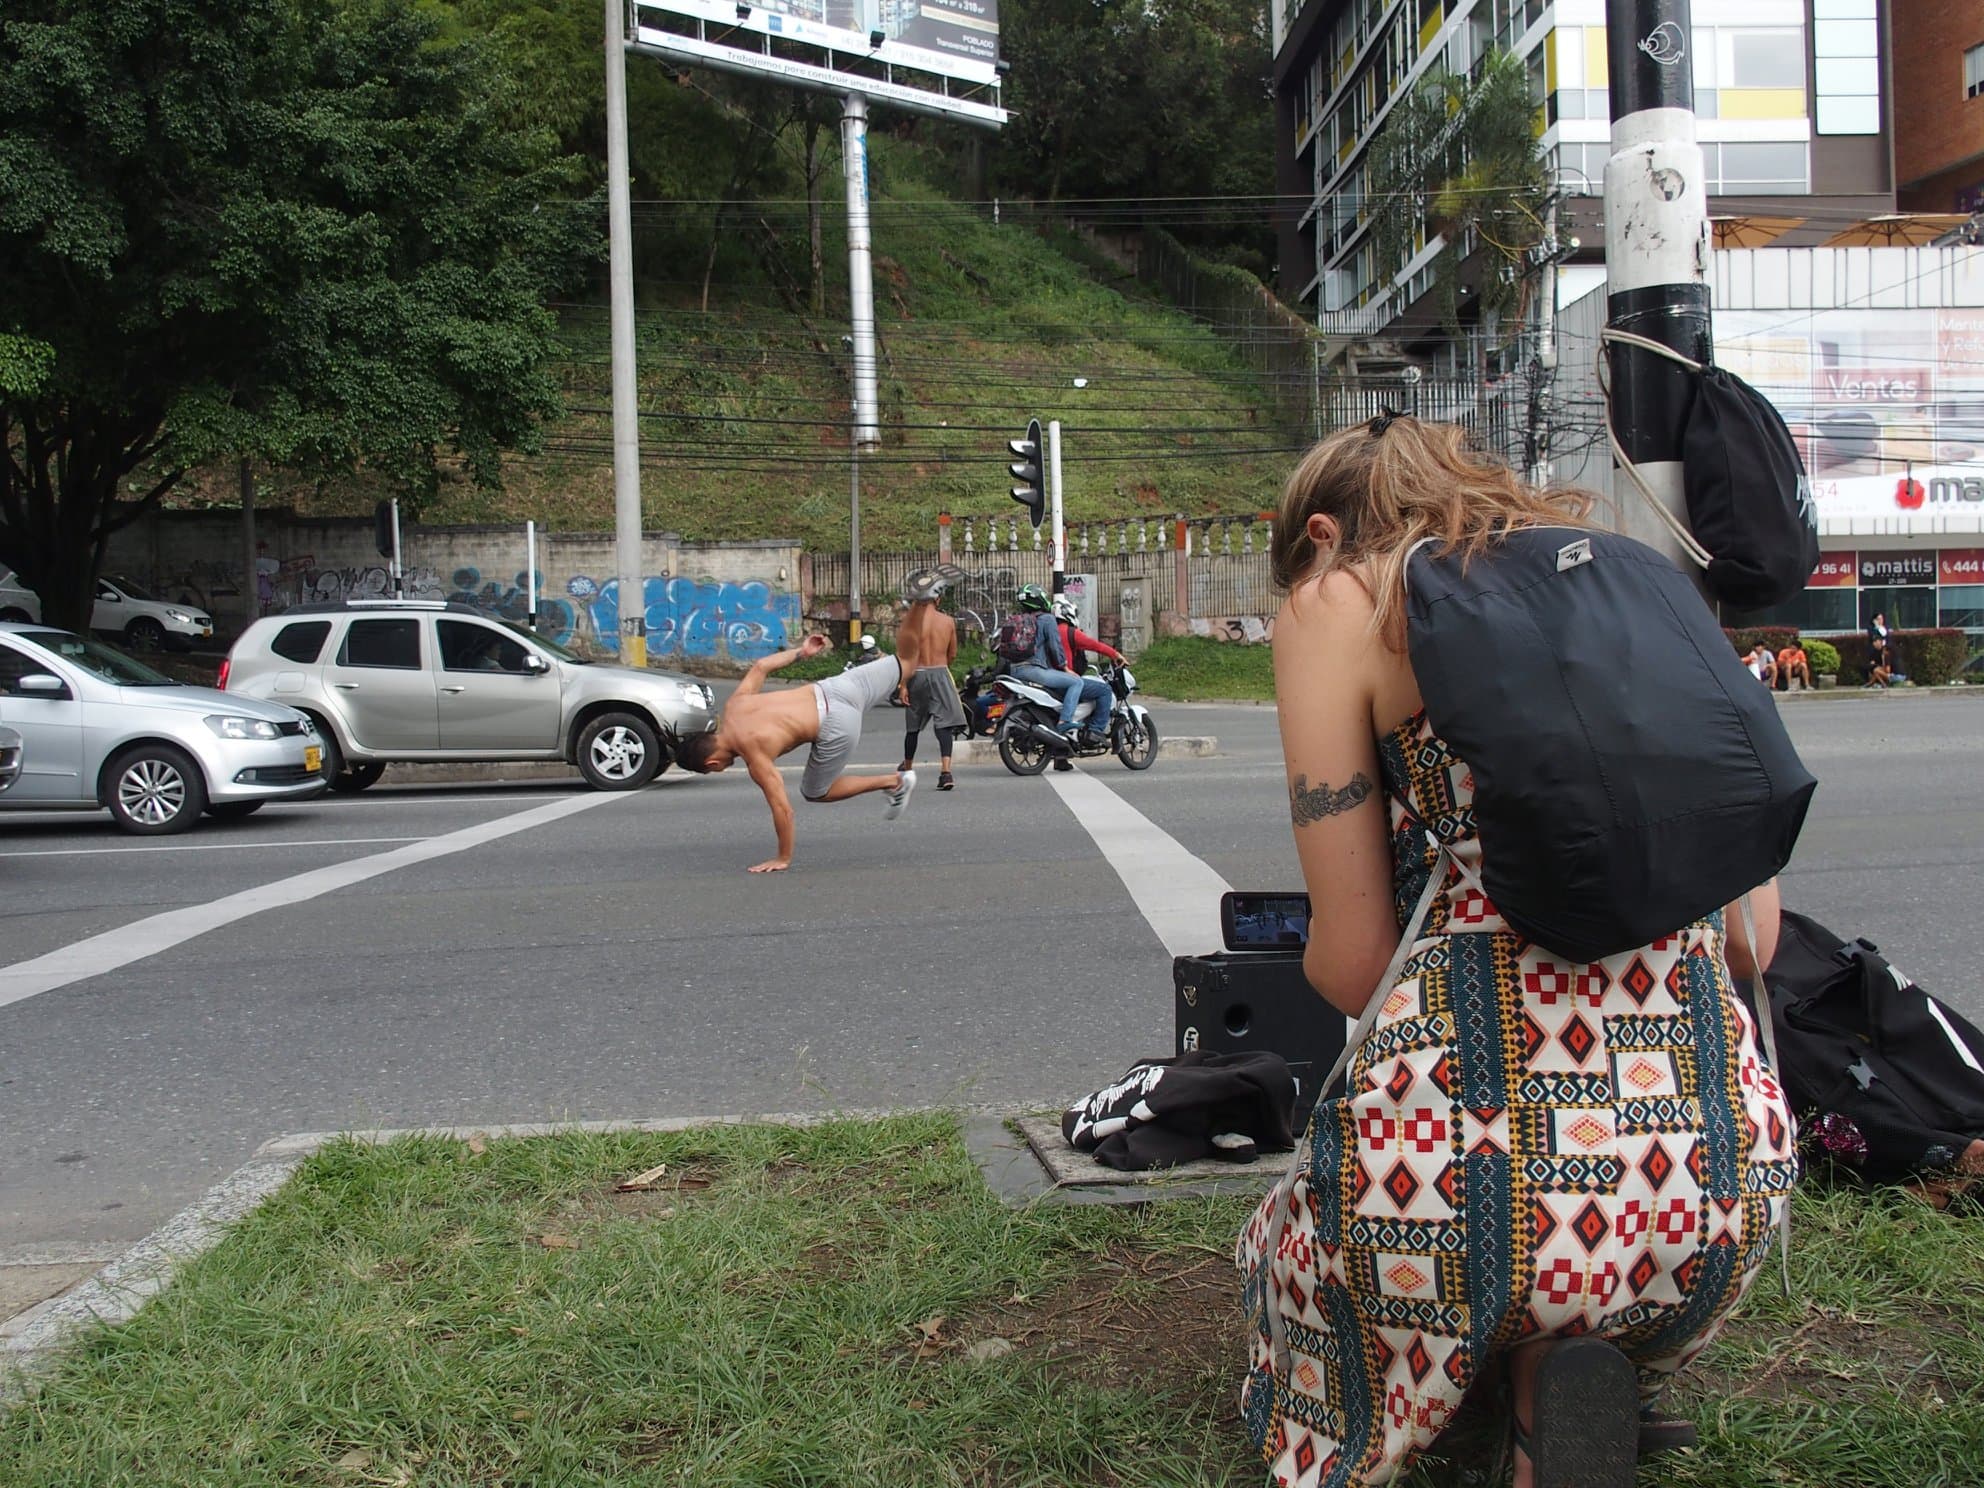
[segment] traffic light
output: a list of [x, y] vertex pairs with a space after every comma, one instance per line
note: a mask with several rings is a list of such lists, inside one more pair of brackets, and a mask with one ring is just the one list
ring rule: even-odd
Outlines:
[[1012, 486], [1010, 495], [1028, 509], [1032, 526], [1038, 530], [1045, 518], [1047, 497], [1041, 426], [1038, 418], [1030, 421], [1024, 438], [1009, 441], [1009, 450], [1015, 458], [1009, 465], [1010, 474], [1018, 484]]

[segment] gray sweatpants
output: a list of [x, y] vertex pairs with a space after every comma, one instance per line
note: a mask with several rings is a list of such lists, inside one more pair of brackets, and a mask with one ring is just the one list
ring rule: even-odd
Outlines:
[[820, 730], [808, 756], [801, 783], [803, 797], [812, 801], [820, 800], [843, 773], [861, 736], [864, 711], [888, 701], [901, 683], [899, 660], [891, 656], [858, 667], [814, 685], [820, 718]]

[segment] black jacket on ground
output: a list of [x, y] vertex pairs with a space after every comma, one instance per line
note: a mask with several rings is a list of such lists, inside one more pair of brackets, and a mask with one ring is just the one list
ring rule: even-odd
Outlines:
[[1211, 1157], [1248, 1162], [1263, 1148], [1288, 1151], [1293, 1145], [1294, 1077], [1281, 1056], [1264, 1052], [1224, 1054], [1195, 1051], [1170, 1059], [1141, 1061], [1114, 1083], [1074, 1104], [1064, 1113], [1061, 1131], [1072, 1147], [1092, 1155], [1102, 1165], [1125, 1171], [1141, 1171]]

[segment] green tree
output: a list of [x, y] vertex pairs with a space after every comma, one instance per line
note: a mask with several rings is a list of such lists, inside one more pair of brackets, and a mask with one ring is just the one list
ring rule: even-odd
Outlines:
[[83, 626], [105, 544], [204, 460], [247, 455], [294, 467], [336, 469], [365, 464], [417, 500], [454, 458], [481, 484], [498, 484], [503, 450], [533, 448], [540, 422], [559, 407], [549, 366], [555, 324], [543, 302], [598, 243], [600, 217], [548, 129], [519, 127], [514, 87], [488, 44], [442, 34], [434, 15], [397, 0], [10, 0], [0, 27], [0, 477], [0, 558], [40, 593], [52, 623]]
[[1398, 103], [1372, 150], [1369, 188], [1374, 205], [1374, 239], [1379, 263], [1390, 274], [1436, 234], [1445, 238], [1435, 274], [1449, 328], [1458, 328], [1460, 286], [1464, 272], [1472, 277], [1484, 322], [1498, 320], [1513, 333], [1521, 327], [1535, 279], [1531, 252], [1545, 237], [1546, 213], [1553, 187], [1549, 158], [1541, 145], [1536, 102], [1525, 62], [1511, 53], [1495, 51], [1485, 55], [1471, 74], [1430, 73]]
[[1273, 189], [1273, 133], [1267, 7], [1259, 0], [1010, 0], [1001, 7], [1002, 49], [1012, 66], [1004, 101], [1015, 111], [998, 144], [997, 174], [1007, 192], [1045, 197], [1231, 198], [1230, 209], [1202, 200], [1189, 209], [1189, 221], [1173, 216], [1163, 224], [1195, 244], [1240, 244], [1258, 253], [1272, 246], [1262, 201]]

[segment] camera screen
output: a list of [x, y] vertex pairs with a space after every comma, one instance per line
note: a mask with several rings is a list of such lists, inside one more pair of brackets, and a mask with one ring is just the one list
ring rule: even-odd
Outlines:
[[1236, 895], [1231, 899], [1229, 947], [1236, 949], [1246, 947], [1295, 946], [1307, 941], [1310, 908], [1306, 895]]

